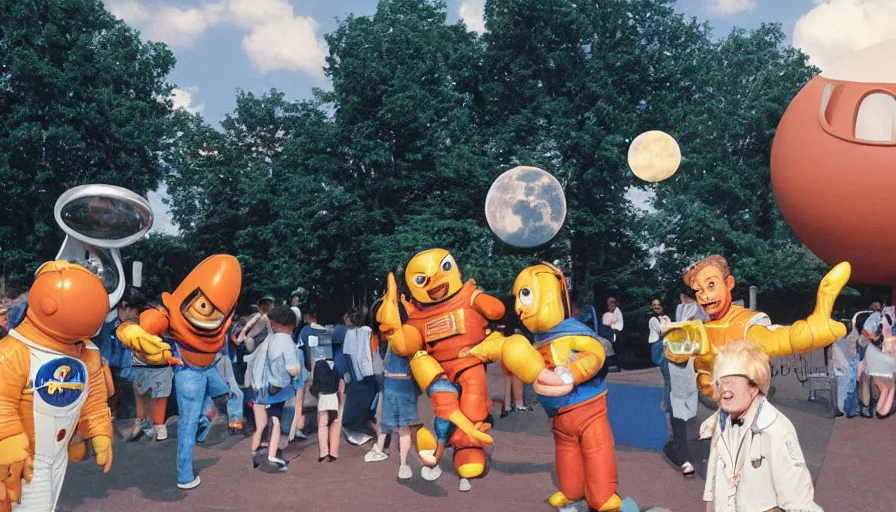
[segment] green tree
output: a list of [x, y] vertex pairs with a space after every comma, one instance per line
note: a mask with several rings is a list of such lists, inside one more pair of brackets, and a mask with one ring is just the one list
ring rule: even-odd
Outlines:
[[[786, 322], [804, 315], [810, 310], [818, 283], [825, 272], [825, 265], [799, 242], [783, 219], [772, 192], [769, 165], [771, 146], [777, 124], [788, 104], [798, 91], [818, 70], [808, 65], [805, 54], [783, 45], [785, 36], [779, 25], [764, 25], [749, 33], [739, 29], [714, 44], [711, 50], [702, 54], [698, 63], [703, 72], [693, 74], [698, 89], [680, 97], [679, 106], [671, 111], [675, 124], [667, 130], [679, 140], [684, 158], [683, 165], [674, 178], [651, 187], [657, 193], [649, 236], [655, 246], [662, 244], [664, 250], [657, 257], [658, 276], [668, 289], [679, 286], [682, 271], [688, 264], [716, 252], [727, 257], [738, 282], [738, 295], [744, 299], [749, 285], [757, 285], [763, 293], [763, 307], [780, 310]], [[794, 306], [781, 308], [776, 303]]]
[[141, 42], [136, 32], [106, 11], [99, 0], [20, 1], [0, 0], [0, 179], [5, 191], [0, 210], [0, 273], [25, 281], [41, 261], [54, 257], [64, 236], [53, 220], [53, 205], [62, 192], [71, 187], [91, 183], [112, 183], [143, 194], [156, 188], [164, 172], [159, 158], [166, 146], [171, 85], [165, 81], [176, 60], [163, 44]]

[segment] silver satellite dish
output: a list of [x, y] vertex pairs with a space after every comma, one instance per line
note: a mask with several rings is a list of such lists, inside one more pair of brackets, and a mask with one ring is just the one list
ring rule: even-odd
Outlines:
[[54, 215], [57, 223], [67, 235], [55, 259], [78, 261], [95, 272], [102, 280], [109, 297], [110, 309], [117, 304], [124, 292], [126, 281], [119, 250], [136, 242], [148, 233], [152, 226], [153, 218], [151, 207], [146, 199], [129, 190], [112, 185], [94, 184], [76, 187], [68, 190], [59, 197], [54, 208]]

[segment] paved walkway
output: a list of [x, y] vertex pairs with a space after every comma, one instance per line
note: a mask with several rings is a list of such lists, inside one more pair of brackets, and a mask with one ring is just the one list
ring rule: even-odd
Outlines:
[[[223, 425], [215, 426], [206, 446], [196, 448], [196, 466], [203, 484], [190, 492], [177, 490], [174, 464], [176, 439], [157, 445], [146, 441], [115, 444], [115, 460], [112, 473], [104, 475], [91, 463], [71, 464], [58, 509], [62, 512], [179, 511], [326, 510], [336, 512], [397, 512], [477, 510], [492, 512], [552, 511], [544, 501], [554, 490], [553, 443], [543, 411], [516, 412], [498, 423], [493, 433], [496, 441], [489, 475], [473, 482], [473, 489], [467, 493], [457, 491], [458, 480], [450, 468], [450, 457], [443, 461], [444, 475], [436, 482], [424, 482], [419, 476], [419, 463], [411, 456], [415, 477], [407, 481], [397, 480], [397, 456], [379, 463], [364, 463], [365, 448], [342, 444], [338, 462], [318, 464], [316, 439], [289, 446], [284, 456], [292, 460], [287, 474], [271, 474], [251, 469], [248, 440], [232, 438], [223, 433]], [[892, 438], [896, 420], [829, 419], [823, 406], [806, 401], [806, 392], [795, 379], [777, 379], [775, 401], [799, 429], [800, 439], [813, 475], [817, 477], [817, 501], [829, 512], [852, 510], [887, 511], [896, 500], [896, 489], [888, 485], [892, 461], [896, 461], [896, 443]], [[702, 511], [703, 479], [684, 480], [659, 454], [617, 447], [621, 495], [634, 497], [643, 510], [659, 505], [675, 512]], [[502, 390], [500, 368], [489, 369], [491, 390]], [[706, 453], [707, 446], [694, 443], [694, 449]], [[624, 374], [613, 379], [647, 378]], [[696, 422], [690, 430], [695, 436]]]

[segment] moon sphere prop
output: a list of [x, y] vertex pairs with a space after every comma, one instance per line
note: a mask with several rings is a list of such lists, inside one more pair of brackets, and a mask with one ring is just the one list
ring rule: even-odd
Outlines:
[[664, 132], [655, 130], [642, 133], [633, 140], [628, 151], [628, 163], [633, 173], [639, 178], [648, 182], [659, 182], [669, 178], [675, 174], [681, 164], [681, 150], [673, 137]]
[[494, 181], [489, 190], [485, 204], [485, 213], [490, 228], [501, 240], [510, 245], [522, 248], [532, 248], [549, 242], [560, 230], [565, 220], [567, 210], [565, 197], [562, 186], [554, 176], [538, 167], [520, 166], [505, 172]]

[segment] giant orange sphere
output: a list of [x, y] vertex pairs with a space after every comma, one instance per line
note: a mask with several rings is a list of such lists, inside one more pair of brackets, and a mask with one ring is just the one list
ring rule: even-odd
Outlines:
[[896, 41], [887, 41], [860, 51], [816, 76], [792, 100], [778, 127], [771, 154], [771, 176], [775, 194], [785, 219], [803, 243], [830, 266], [846, 260], [852, 264], [853, 280], [868, 284], [896, 285], [896, 238], [888, 227], [896, 216]]

